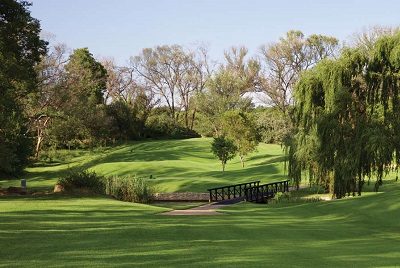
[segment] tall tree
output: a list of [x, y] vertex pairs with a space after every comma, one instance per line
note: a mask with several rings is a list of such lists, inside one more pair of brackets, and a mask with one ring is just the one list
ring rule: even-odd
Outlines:
[[82, 49], [77, 49], [71, 54], [68, 63], [64, 66], [68, 74], [69, 86], [71, 92], [77, 99], [85, 102], [90, 98], [95, 104], [100, 104], [104, 103], [104, 94], [106, 90], [107, 76], [107, 72], [103, 65], [94, 58], [87, 48], [80, 48]]
[[283, 114], [287, 115], [288, 109], [293, 103], [293, 95], [294, 85], [297, 83], [300, 72], [308, 69], [324, 58], [330, 57], [335, 55], [338, 49], [338, 41], [336, 38], [319, 35], [311, 35], [306, 38], [302, 32], [292, 30], [286, 33], [286, 37], [281, 37], [279, 42], [262, 46], [260, 53], [265, 65], [263, 81], [260, 91], [267, 96], [263, 100], [266, 104], [279, 107]]
[[295, 124], [296, 130], [294, 138], [290, 144], [290, 166], [289, 170], [290, 174], [297, 182], [301, 177], [301, 172], [306, 169], [310, 171], [315, 179], [323, 182], [334, 194], [338, 199], [348, 194], [361, 194], [365, 179], [376, 175], [375, 189], [378, 189], [383, 177], [393, 161], [400, 164], [400, 116], [398, 112], [400, 100], [399, 88], [400, 84], [400, 32], [395, 33], [381, 36], [370, 46], [370, 50], [365, 50], [364, 46], [344, 50], [338, 60], [326, 60], [319, 63], [311, 70], [304, 74], [296, 88]]
[[36, 133], [35, 159], [38, 160], [43, 141], [49, 137], [48, 129], [52, 121], [56, 118], [67, 101], [69, 92], [67, 84], [68, 81], [65, 69], [65, 64], [67, 63], [70, 52], [69, 48], [64, 44], [57, 44], [50, 47], [48, 53], [42, 57], [41, 61], [35, 68], [38, 74], [38, 92], [32, 96], [30, 101], [26, 108], [30, 121], [30, 128], [32, 133]]
[[110, 118], [106, 115], [104, 99], [104, 94], [106, 90], [107, 73], [105, 68], [92, 55], [86, 47], [81, 49], [76, 49], [69, 57], [68, 61], [65, 65], [65, 78], [62, 85], [63, 91], [62, 106], [57, 114], [57, 119], [52, 122], [51, 133], [60, 145], [71, 147], [73, 145], [84, 144], [89, 142], [90, 146], [106, 140], [110, 122]]
[[184, 50], [181, 46], [177, 45], [171, 46], [158, 46], [154, 48], [147, 48], [142, 51], [141, 55], [131, 58], [131, 67], [138, 76], [137, 81], [142, 81], [143, 84], [150, 86], [155, 94], [159, 96], [169, 109], [170, 118], [173, 123], [178, 123], [181, 112], [184, 114], [184, 124], [187, 129], [191, 128], [193, 124], [189, 121], [192, 117], [190, 115], [194, 110], [192, 99], [194, 92], [198, 92], [202, 90], [204, 86], [205, 80], [204, 70], [203, 66], [204, 62], [197, 60], [196, 53]]
[[33, 93], [37, 90], [37, 77], [34, 67], [40, 60], [40, 58], [46, 51], [47, 43], [40, 39], [39, 35], [41, 30], [39, 21], [31, 17], [28, 9], [31, 4], [24, 1], [5, 0], [0, 3], [0, 89], [1, 93], [0, 104], [0, 173], [7, 174], [19, 173], [28, 163], [28, 158], [31, 153], [31, 143], [27, 136], [27, 126], [29, 121], [24, 111], [25, 103], [30, 100], [29, 95]]
[[[206, 125], [208, 129], [212, 129], [213, 133], [218, 135], [222, 127], [222, 115], [227, 111], [234, 110], [251, 111], [254, 107], [251, 97], [245, 94], [250, 92], [254, 92], [259, 82], [259, 66], [257, 61], [253, 59], [246, 60], [247, 49], [243, 47], [237, 48], [234, 47], [225, 52], [226, 63], [220, 66], [219, 70], [213, 73], [213, 75], [208, 77], [205, 90], [197, 95], [197, 102], [202, 118], [202, 125]], [[199, 128], [205, 129], [203, 126]], [[210, 132], [206, 130], [203, 132]]]

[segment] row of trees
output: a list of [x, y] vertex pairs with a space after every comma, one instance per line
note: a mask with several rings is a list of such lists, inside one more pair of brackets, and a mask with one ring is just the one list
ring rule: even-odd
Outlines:
[[[236, 143], [243, 166], [245, 155], [254, 149], [245, 149], [244, 138], [237, 137], [238, 129], [230, 129], [238, 122], [252, 122], [249, 126], [256, 133], [250, 138], [246, 133], [249, 145], [254, 139], [279, 142], [290, 128], [289, 112], [293, 97], [292, 90], [300, 72], [311, 67], [322, 58], [335, 55], [338, 47], [338, 40], [316, 34], [306, 38], [300, 31], [291, 31], [277, 42], [262, 47], [258, 56], [250, 58], [245, 47], [235, 47], [225, 51], [225, 63], [217, 63], [211, 60], [205, 47], [187, 48], [178, 45], [164, 46], [143, 49], [140, 55], [132, 57], [128, 66], [118, 66], [110, 59], [96, 60], [86, 47], [72, 51], [63, 43], [48, 47], [48, 43], [39, 38], [40, 26], [38, 21], [30, 16], [28, 2], [8, 0], [1, 3], [0, 39], [2, 68], [0, 74], [3, 97], [1, 101], [1, 153], [1, 173], [17, 173], [26, 166], [30, 155], [39, 160], [41, 151], [53, 148], [68, 148], [91, 147], [105, 144], [109, 141], [167, 137], [222, 136], [227, 136]], [[250, 94], [263, 93], [265, 103], [277, 108], [255, 109]]]
[[[220, 159], [224, 168], [227, 160], [238, 154], [244, 167], [245, 156], [254, 151], [259, 141], [280, 142], [284, 140], [289, 158], [289, 174], [298, 185], [305, 171], [309, 174], [311, 182], [321, 184], [339, 198], [357, 191], [360, 195], [366, 178], [377, 177], [376, 188], [382, 183], [382, 177], [395, 160], [399, 164], [400, 145], [398, 134], [400, 120], [397, 110], [399, 103], [400, 38], [398, 29], [378, 28], [356, 35], [352, 44], [341, 49], [336, 38], [319, 35], [304, 36], [300, 31], [290, 31], [277, 42], [262, 46], [258, 54], [250, 58], [245, 47], [234, 47], [226, 51], [224, 63], [217, 63], [209, 59], [207, 49], [203, 47], [189, 49], [178, 45], [164, 46], [143, 49], [141, 54], [132, 58], [127, 66], [117, 66], [111, 59], [96, 60], [86, 47], [71, 52], [66, 45], [58, 44], [49, 48], [47, 42], [41, 39], [39, 22], [30, 16], [28, 3], [23, 1], [5, 0], [0, 3], [0, 87], [2, 95], [0, 99], [0, 174], [15, 174], [23, 170], [31, 157], [38, 159], [41, 151], [51, 148], [71, 148], [100, 146], [110, 141], [150, 138], [192, 137], [197, 135], [214, 136], [213, 151]], [[253, 95], [261, 96], [266, 108], [254, 108]]]

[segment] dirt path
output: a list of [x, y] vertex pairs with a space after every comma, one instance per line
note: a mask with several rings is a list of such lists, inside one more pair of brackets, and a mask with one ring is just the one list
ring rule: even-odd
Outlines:
[[235, 204], [244, 201], [244, 197], [240, 198], [239, 198], [216, 202], [211, 203], [196, 207], [188, 209], [182, 210], [175, 210], [167, 212], [161, 213], [161, 215], [223, 215], [223, 213], [215, 211], [219, 208]]

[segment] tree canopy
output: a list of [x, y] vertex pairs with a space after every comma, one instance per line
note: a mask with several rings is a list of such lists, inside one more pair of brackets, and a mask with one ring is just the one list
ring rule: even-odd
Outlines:
[[29, 95], [33, 93], [37, 90], [37, 74], [33, 67], [40, 61], [40, 57], [46, 52], [47, 43], [39, 38], [40, 28], [39, 21], [31, 17], [28, 8], [31, 5], [26, 1], [19, 2], [12, 0], [5, 0], [0, 3], [0, 90], [1, 94], [0, 103], [0, 173], [7, 174], [14, 174], [22, 171], [24, 167], [28, 164], [28, 159], [31, 154], [31, 143], [27, 135], [27, 126], [29, 121], [26, 113], [24, 109], [26, 103], [29, 99]]
[[294, 120], [296, 128], [292, 138], [288, 144], [289, 160], [289, 173], [298, 183], [301, 177], [301, 172], [307, 170], [311, 179], [323, 184], [338, 198], [357, 192], [361, 194], [363, 184], [372, 177], [376, 176], [375, 189], [382, 183], [382, 178], [394, 162], [400, 164], [400, 115], [398, 111], [399, 107], [400, 65], [400, 32], [380, 36], [369, 50], [363, 46], [344, 49], [337, 60], [324, 60], [302, 75], [295, 89], [295, 115]]

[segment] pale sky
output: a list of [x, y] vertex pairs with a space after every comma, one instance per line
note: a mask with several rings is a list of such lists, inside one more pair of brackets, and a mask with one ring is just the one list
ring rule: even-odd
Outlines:
[[40, 20], [43, 32], [53, 33], [56, 37], [56, 42], [64, 43], [73, 49], [88, 47], [90, 52], [97, 58], [106, 57], [113, 57], [119, 65], [125, 65], [131, 56], [139, 55], [144, 48], [176, 44], [188, 46], [198, 43], [209, 44], [211, 57], [215, 60], [223, 60], [223, 51], [233, 46], [243, 45], [249, 49], [250, 56], [256, 54], [261, 45], [276, 41], [289, 30], [300, 30], [307, 36], [311, 34], [319, 34], [336, 37], [343, 42], [353, 33], [365, 27], [376, 25], [387, 26], [400, 26], [400, 0], [333, 0], [329, 1], [319, 0], [277, 0], [273, 1], [263, 0], [45, 0], [31, 0], [34, 4], [30, 8], [32, 16]]

